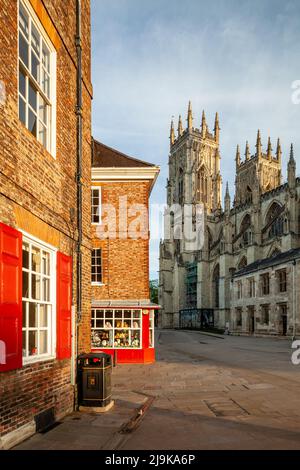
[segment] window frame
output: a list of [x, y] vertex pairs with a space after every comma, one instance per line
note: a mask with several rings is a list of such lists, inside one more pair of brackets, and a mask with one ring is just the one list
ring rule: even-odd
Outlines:
[[[141, 308], [129, 308], [119, 307], [121, 308], [114, 307], [112, 308], [108, 307], [104, 308], [98, 307], [92, 307], [91, 312], [91, 350], [136, 350], [143, 350], [143, 314]], [[115, 332], [119, 330], [120, 331], [128, 330], [133, 331], [139, 331], [140, 336], [139, 345], [138, 347], [128, 346], [121, 347], [115, 346]], [[112, 333], [112, 339], [113, 345], [103, 346], [94, 346], [93, 343], [92, 336], [95, 331], [106, 331]], [[130, 327], [115, 327], [116, 321], [120, 321], [123, 323], [126, 319], [130, 320], [132, 323], [137, 320], [140, 322], [140, 326], [138, 328]], [[93, 313], [98, 311], [104, 312], [103, 319], [103, 327], [97, 327], [96, 323], [98, 319], [97, 312], [95, 317]], [[130, 311], [131, 313], [130, 319], [125, 316], [125, 312], [127, 312]], [[116, 317], [116, 312], [122, 312], [122, 317]], [[110, 327], [106, 327], [107, 320], [112, 322]], [[139, 311], [139, 316], [137, 319], [133, 314]], [[112, 312], [108, 319], [106, 312]]]
[[[91, 189], [91, 221], [92, 225], [96, 226], [101, 225], [102, 209], [101, 211], [102, 205], [102, 190], [101, 186], [92, 186]], [[97, 207], [93, 205], [93, 191], [96, 190], [98, 191], [99, 204], [98, 206], [98, 212], [97, 216], [99, 217], [99, 222], [94, 222], [93, 217], [94, 216], [93, 211], [93, 207]]]
[[[18, 118], [31, 134], [43, 147], [47, 151], [56, 159], [56, 99], [57, 87], [56, 83], [57, 75], [56, 71], [57, 57], [57, 52], [30, 3], [26, 0], [18, 0], [18, 55], [17, 59], [18, 63]], [[32, 23], [40, 37], [39, 42], [40, 52], [38, 58], [42, 60], [42, 53], [44, 43], [49, 52], [49, 73], [41, 60], [39, 63], [41, 71], [45, 70], [49, 78], [49, 96], [43, 91], [42, 86], [36, 79], [31, 71], [31, 66], [32, 54], [37, 55], [32, 46]], [[28, 44], [28, 66], [21, 60], [19, 40], [20, 36], [23, 36]], [[20, 27], [20, 15], [21, 5], [27, 14], [29, 19], [28, 34], [27, 39]], [[33, 113], [36, 118], [36, 127], [37, 125], [36, 136], [31, 132], [28, 125], [28, 120], [29, 110]], [[36, 93], [36, 98], [37, 102], [35, 111], [29, 103], [29, 82]], [[47, 107], [47, 124], [40, 117], [40, 108], [39, 104], [42, 97]], [[46, 145], [39, 139], [39, 131], [40, 121], [46, 129], [47, 136], [46, 139]], [[20, 72], [25, 76], [25, 98], [20, 89]], [[21, 120], [20, 113], [20, 99], [25, 105], [25, 123]]]
[[[91, 255], [91, 285], [94, 286], [102, 286], [104, 285], [103, 280], [103, 268], [102, 255], [103, 251], [101, 247], [97, 247], [99, 248], [92, 248]], [[94, 281], [92, 280], [93, 276], [92, 268], [95, 266], [97, 269], [97, 265], [94, 265], [93, 264], [93, 252], [95, 252], [96, 251], [100, 251], [100, 269], [101, 281]], [[96, 258], [97, 260], [97, 255]]]
[[[281, 293], [287, 293], [287, 270], [284, 268], [282, 269], [277, 270], [278, 289], [278, 292]], [[282, 280], [282, 275], [284, 275], [284, 280]], [[284, 285], [284, 289], [283, 287]]]
[[[25, 366], [29, 364], [51, 360], [55, 360], [56, 356], [56, 347], [57, 343], [56, 332], [56, 310], [57, 306], [56, 299], [56, 288], [57, 274], [56, 270], [57, 248], [33, 236], [22, 230], [19, 231], [23, 234], [22, 245], [25, 243], [38, 248], [42, 251], [49, 253], [50, 256], [49, 261], [49, 292], [50, 290], [49, 301], [45, 302], [45, 301], [28, 298], [23, 297], [23, 291], [22, 294], [22, 309], [23, 307], [23, 302], [34, 302], [37, 304], [41, 303], [52, 306], [52, 312], [48, 316], [48, 322], [50, 316], [50, 324], [47, 330], [49, 335], [48, 340], [48, 349], [47, 353], [38, 355], [26, 356], [23, 355], [24, 348], [22, 342], [22, 361]], [[23, 327], [23, 313], [22, 315], [22, 337], [23, 335], [23, 331], [30, 331], [30, 327]], [[31, 264], [30, 255], [29, 257], [29, 268], [24, 270], [30, 273], [32, 272], [30, 269]], [[24, 269], [22, 259], [22, 274]], [[26, 316], [28, 320], [28, 306]], [[36, 331], [36, 328], [32, 329]]]
[[[261, 295], [264, 296], [270, 295], [270, 274], [268, 273], [263, 273], [265, 274], [261, 274]], [[268, 279], [267, 283], [266, 280], [266, 279]]]

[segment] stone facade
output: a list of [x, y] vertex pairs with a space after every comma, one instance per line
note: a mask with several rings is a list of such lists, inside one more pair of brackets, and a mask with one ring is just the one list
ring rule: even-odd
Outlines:
[[[77, 196], [76, 174], [77, 168], [76, 86], [77, 62], [75, 39], [76, 33], [76, 0], [24, 0], [23, 4], [45, 41], [51, 43], [56, 59], [56, 67], [52, 68], [53, 78], [52, 84], [56, 83], [56, 99], [51, 104], [56, 122], [55, 149], [48, 151], [34, 134], [34, 127], [30, 130], [19, 120], [19, 107], [18, 14], [19, 0], [1, 0], [0, 17], [0, 41], [1, 45], [0, 76], [5, 93], [0, 101], [0, 222], [13, 228], [73, 259], [73, 311], [76, 312], [76, 260], [77, 222], [76, 218]], [[73, 359], [59, 360], [55, 357], [47, 360], [23, 362], [22, 368], [0, 373], [0, 446], [9, 447], [26, 437], [35, 430], [35, 416], [53, 407], [57, 420], [74, 409], [76, 343], [73, 339]], [[83, 152], [82, 156], [83, 212], [82, 275], [83, 281], [82, 318], [78, 330], [78, 352], [90, 350], [90, 256], [91, 251], [90, 220], [91, 122], [91, 101], [92, 95], [90, 61], [90, 1], [83, 0], [81, 16], [83, 68]]]
[[[300, 247], [299, 213], [300, 179], [296, 177], [296, 166], [292, 147], [289, 161], [287, 182], [282, 185], [281, 160], [281, 147], [279, 139], [274, 155], [269, 138], [266, 152], [262, 151], [261, 135], [258, 130], [255, 154], [251, 154], [249, 144], [246, 144], [245, 159], [241, 160], [239, 146], [236, 153], [236, 190], [232, 208], [229, 191], [227, 186], [223, 210], [220, 203], [221, 181], [219, 166], [220, 159], [219, 144], [219, 120], [216, 114], [214, 134], [209, 133], [203, 112], [201, 129], [195, 129], [189, 119], [187, 129], [183, 131], [181, 124], [176, 139], [173, 124], [171, 125], [169, 167], [169, 178], [167, 184], [167, 205], [179, 204], [182, 208], [186, 203], [194, 206], [199, 202], [203, 204], [204, 231], [203, 244], [200, 249], [188, 250], [185, 236], [178, 240], [172, 230], [170, 238], [164, 240], [160, 246], [160, 303], [163, 308], [160, 321], [163, 327], [179, 327], [179, 310], [190, 308], [207, 309], [214, 309], [215, 325], [221, 328], [229, 327], [235, 329], [234, 311], [240, 306], [235, 304], [233, 275], [237, 279], [243, 268], [259, 260], [263, 260]], [[279, 324], [272, 320], [278, 309], [275, 287], [272, 287], [270, 297], [266, 301], [256, 295], [256, 304], [270, 303], [270, 326], [260, 328], [261, 332], [279, 334], [282, 330]], [[299, 300], [287, 294], [287, 309], [291, 312], [294, 308], [299, 317]], [[201, 176], [201, 168], [206, 168], [208, 184], [200, 178], [199, 185], [199, 168]], [[189, 273], [196, 268], [197, 275], [193, 288]], [[289, 315], [288, 335], [293, 330]], [[248, 306], [248, 300], [243, 299], [244, 307]], [[283, 263], [288, 273], [291, 268]], [[296, 276], [298, 272], [298, 261], [296, 261]], [[299, 318], [296, 330], [299, 332]], [[191, 105], [187, 114], [191, 114]], [[244, 331], [248, 328], [242, 324]], [[256, 276], [260, 276], [259, 269]]]

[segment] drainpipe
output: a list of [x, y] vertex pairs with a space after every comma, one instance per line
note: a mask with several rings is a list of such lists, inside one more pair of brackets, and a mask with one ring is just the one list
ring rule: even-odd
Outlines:
[[77, 323], [80, 323], [82, 315], [82, 254], [81, 250], [82, 244], [82, 56], [81, 33], [81, 0], [76, 0], [76, 35], [75, 39], [77, 60], [77, 101], [76, 105], [77, 127], [77, 171], [76, 175], [77, 193], [77, 229], [78, 235], [76, 252], [77, 254], [77, 290], [76, 294], [77, 314]]
[[[73, 365], [75, 372], [77, 383], [77, 360], [79, 345], [79, 327], [82, 317], [82, 242], [82, 131], [82, 56], [81, 33], [81, 0], [76, 0], [76, 32], [75, 41], [77, 61], [77, 75], [76, 79], [77, 85], [77, 97], [75, 110], [77, 122], [76, 141], [77, 148], [76, 153], [77, 166], [76, 175], [77, 197], [77, 232], [76, 255], [76, 308], [77, 306], [75, 326], [76, 336], [74, 355], [73, 359], [74, 363]], [[76, 410], [78, 402], [78, 394], [75, 386], [74, 406]]]

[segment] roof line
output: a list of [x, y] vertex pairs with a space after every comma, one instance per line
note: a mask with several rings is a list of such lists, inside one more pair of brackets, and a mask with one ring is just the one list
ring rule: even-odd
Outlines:
[[101, 142], [94, 138], [93, 137], [94, 142], [110, 150], [119, 154], [119, 155], [131, 160], [139, 162], [151, 167], [151, 166], [156, 167], [157, 165], [142, 160], [135, 157], [129, 156], [126, 154], [120, 151]]

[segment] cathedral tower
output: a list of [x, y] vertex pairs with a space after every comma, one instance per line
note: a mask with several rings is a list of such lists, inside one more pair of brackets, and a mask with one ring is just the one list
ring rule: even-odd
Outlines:
[[171, 122], [168, 191], [168, 205], [178, 203], [182, 205], [186, 203], [203, 203], [208, 213], [213, 213], [221, 210], [221, 189], [222, 181], [220, 171], [220, 164], [219, 139], [220, 131], [218, 114], [216, 114], [214, 126], [214, 131], [210, 132], [206, 119], [205, 113], [203, 110], [200, 128], [194, 127], [194, 119], [191, 102], [189, 102], [187, 117], [187, 125], [184, 130], [181, 117], [179, 117], [178, 126], [178, 132], [175, 137], [174, 124]]
[[258, 191], [261, 194], [269, 191], [281, 185], [281, 148], [279, 139], [278, 138], [276, 152], [274, 156], [270, 138], [268, 138], [267, 149], [265, 153], [263, 152], [260, 132], [258, 129], [256, 144], [256, 151], [252, 156], [248, 142], [246, 142], [245, 155], [245, 159], [241, 161], [239, 146], [237, 147], [236, 158], [236, 181], [235, 206], [253, 201], [253, 194]]

